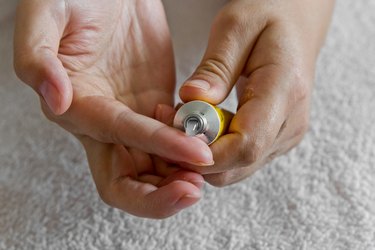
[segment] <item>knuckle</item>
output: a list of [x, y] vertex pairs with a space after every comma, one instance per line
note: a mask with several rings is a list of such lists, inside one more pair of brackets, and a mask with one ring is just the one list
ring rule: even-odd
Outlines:
[[297, 138], [297, 144], [302, 141], [302, 140], [309, 129], [309, 117], [307, 114], [302, 120], [300, 124], [295, 131], [294, 135], [293, 137]]
[[108, 192], [108, 190], [104, 188], [100, 187], [99, 189], [99, 187], [97, 188], [98, 194], [99, 196], [102, 201], [109, 206], [114, 207], [114, 203], [112, 199], [111, 198], [110, 192]]
[[[249, 40], [252, 35], [254, 31], [260, 32], [266, 25], [269, 19], [263, 17], [264, 13], [264, 10], [260, 10], [257, 5], [256, 11], [254, 4], [249, 1], [245, 4], [241, 4], [241, 10], [243, 11], [238, 11], [238, 7], [237, 3], [227, 5], [222, 8], [218, 13], [215, 18], [213, 23], [213, 27], [229, 31], [234, 34], [237, 39], [242, 39]], [[254, 18], [248, 18], [252, 16]], [[249, 32], [250, 29], [253, 32]]]
[[257, 165], [259, 166], [252, 166], [235, 169], [225, 172], [214, 174], [212, 174], [204, 176], [205, 180], [210, 184], [213, 186], [218, 187], [224, 187], [238, 182], [245, 179], [253, 174], [261, 165]]
[[285, 120], [280, 127], [280, 128], [276, 137], [277, 138], [284, 132], [286, 127], [287, 127], [288, 123], [287, 120]]
[[249, 140], [241, 150], [240, 155], [240, 160], [247, 165], [253, 164], [254, 163], [258, 161], [262, 158], [265, 147], [265, 143], [264, 139], [257, 137], [250, 140]]
[[232, 30], [234, 29], [237, 30], [245, 29], [246, 25], [247, 24], [249, 19], [248, 19], [247, 15], [243, 14], [247, 12], [243, 12], [239, 13], [237, 9], [230, 6], [229, 7], [225, 7], [219, 12], [214, 21], [214, 25], [218, 27], [220, 27]]
[[296, 69], [291, 72], [290, 90], [290, 94], [294, 103], [298, 103], [307, 101], [309, 97], [310, 89], [310, 81], [308, 77], [301, 71], [303, 70], [298, 70], [296, 66]]
[[157, 219], [162, 220], [160, 219], [165, 219], [173, 215], [173, 213], [163, 210], [159, 211], [155, 210], [151, 216], [150, 217], [154, 218], [152, 219]]
[[266, 161], [267, 163], [270, 162], [280, 155], [283, 154], [278, 150], [277, 150], [273, 152], [268, 156]]
[[98, 130], [99, 136], [98, 136], [101, 141], [106, 141], [116, 143], [121, 143], [119, 132], [121, 131], [121, 128], [125, 122], [128, 118], [128, 111], [122, 111], [115, 116], [109, 130], [103, 129]]
[[246, 19], [242, 17], [244, 16], [238, 14], [238, 10], [236, 13], [236, 11], [229, 8], [225, 9], [225, 7], [223, 10], [218, 13], [217, 17], [214, 22], [216, 22], [214, 23], [221, 26], [221, 27], [234, 28], [239, 26], [237, 25], [241, 25], [244, 22], [246, 22]]
[[231, 177], [229, 173], [228, 172], [224, 172], [222, 173], [212, 174], [204, 176], [205, 181], [206, 181], [211, 185], [217, 187], [224, 187], [232, 183], [233, 182]]

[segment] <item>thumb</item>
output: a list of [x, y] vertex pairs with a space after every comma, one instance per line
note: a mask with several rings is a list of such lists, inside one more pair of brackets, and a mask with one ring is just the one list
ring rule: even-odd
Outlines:
[[20, 3], [17, 13], [14, 41], [14, 65], [16, 73], [20, 79], [33, 88], [42, 98], [54, 114], [59, 115], [65, 112], [70, 106], [72, 99], [72, 86], [66, 71], [61, 62], [57, 57], [61, 35], [65, 27], [64, 12], [63, 8], [57, 8], [52, 1], [43, 1], [25, 0]]
[[220, 12], [213, 23], [207, 49], [200, 64], [193, 74], [182, 86], [179, 93], [181, 98], [185, 102], [198, 99], [214, 104], [218, 104], [225, 100], [244, 69], [246, 63], [257, 36], [261, 30], [262, 26], [255, 23], [246, 24], [242, 23], [241, 19], [231, 9], [231, 4]]

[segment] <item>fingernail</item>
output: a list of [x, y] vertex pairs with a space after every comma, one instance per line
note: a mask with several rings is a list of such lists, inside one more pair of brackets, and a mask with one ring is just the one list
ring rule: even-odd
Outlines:
[[207, 149], [209, 150], [201, 150], [200, 155], [201, 156], [197, 159], [196, 157], [195, 160], [189, 161], [188, 163], [198, 166], [210, 166], [215, 164], [211, 150]]
[[207, 91], [210, 89], [210, 85], [207, 81], [196, 79], [192, 80], [189, 80], [182, 86], [187, 87], [191, 87], [198, 88], [202, 90]]
[[209, 162], [192, 162], [188, 163], [193, 165], [203, 167], [212, 166], [216, 163], [213, 161]]
[[195, 181], [191, 181], [191, 183], [200, 189], [202, 189], [205, 183], [204, 181], [200, 181], [194, 180]]
[[57, 113], [58, 113], [60, 101], [60, 95], [57, 89], [54, 85], [50, 83], [45, 81], [40, 85], [39, 90], [40, 93], [47, 104], [52, 111], [52, 112]]
[[189, 194], [186, 195], [181, 198], [177, 201], [175, 205], [177, 209], [182, 209], [192, 205], [197, 202], [197, 200], [201, 198], [201, 195], [199, 191], [194, 191], [193, 193]]
[[157, 104], [155, 111], [155, 119], [159, 121], [161, 121], [161, 117], [162, 107], [160, 104]]

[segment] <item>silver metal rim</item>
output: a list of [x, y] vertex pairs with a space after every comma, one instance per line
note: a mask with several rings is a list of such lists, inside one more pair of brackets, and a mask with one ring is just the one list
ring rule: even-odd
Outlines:
[[207, 122], [207, 126], [205, 131], [197, 137], [203, 137], [202, 139], [208, 144], [212, 143], [216, 138], [219, 132], [220, 128], [220, 118], [215, 108], [211, 105], [205, 102], [201, 101], [192, 101], [183, 105], [177, 112], [174, 119], [174, 127], [175, 127], [183, 131], [185, 131], [184, 123], [185, 119], [193, 114], [198, 115], [204, 117]]

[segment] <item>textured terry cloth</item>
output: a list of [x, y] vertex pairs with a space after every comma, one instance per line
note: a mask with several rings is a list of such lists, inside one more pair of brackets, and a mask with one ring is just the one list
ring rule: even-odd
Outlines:
[[[0, 7], [0, 233], [0, 249], [127, 249], [131, 250], [158, 249], [168, 250], [225, 249], [327, 249], [368, 250], [375, 249], [375, 30], [375, 0], [338, 0], [333, 21], [325, 46], [319, 58], [312, 108], [310, 129], [300, 146], [271, 163], [243, 182], [224, 188], [216, 188], [206, 185], [203, 199], [196, 205], [171, 218], [161, 221], [137, 218], [107, 206], [99, 199], [90, 175], [83, 150], [73, 137], [46, 120], [41, 113], [36, 95], [28, 88], [20, 84], [12, 71], [12, 13], [15, 3], [9, 0], [2, 0]], [[211, 20], [223, 1], [203, 1], [199, 0], [179, 1], [167, 0], [167, 9], [176, 51], [179, 84], [193, 71], [203, 53]]]

